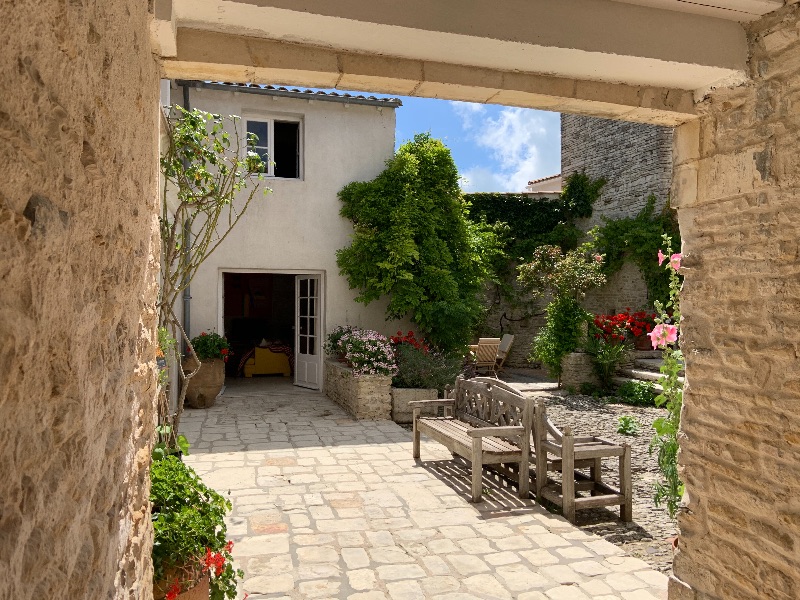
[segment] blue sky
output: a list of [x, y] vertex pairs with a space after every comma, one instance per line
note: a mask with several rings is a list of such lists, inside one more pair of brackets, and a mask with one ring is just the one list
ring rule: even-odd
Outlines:
[[462, 188], [466, 191], [522, 192], [528, 181], [560, 172], [560, 121], [558, 113], [519, 108], [422, 98], [400, 97], [404, 105], [396, 110], [396, 146], [412, 138], [415, 133], [428, 132], [440, 139], [449, 147], [462, 177]]
[[[428, 132], [440, 139], [449, 147], [462, 177], [462, 188], [466, 191], [523, 192], [528, 181], [560, 173], [560, 114], [529, 109], [434, 99], [399, 96], [404, 105], [396, 110], [396, 147], [412, 138], [414, 134]], [[352, 94], [381, 97], [389, 95], [351, 91]], [[342, 93], [342, 90], [322, 90]]]

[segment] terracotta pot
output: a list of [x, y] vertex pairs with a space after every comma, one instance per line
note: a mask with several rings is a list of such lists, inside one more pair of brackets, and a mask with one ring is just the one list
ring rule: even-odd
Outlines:
[[[208, 600], [210, 593], [210, 584], [208, 574], [206, 574], [192, 587], [184, 591], [177, 596], [176, 600]], [[164, 581], [154, 582], [153, 591], [154, 600], [163, 600], [172, 585], [173, 581]]]
[[653, 349], [651, 339], [647, 334], [643, 334], [634, 338], [634, 346], [636, 350], [640, 350], [644, 351]]
[[[189, 381], [185, 402], [187, 406], [194, 408], [209, 408], [214, 405], [216, 397], [220, 392], [224, 384], [225, 378], [225, 362], [221, 359], [202, 360], [201, 368]], [[190, 356], [184, 362], [184, 370], [193, 370], [198, 363]]]

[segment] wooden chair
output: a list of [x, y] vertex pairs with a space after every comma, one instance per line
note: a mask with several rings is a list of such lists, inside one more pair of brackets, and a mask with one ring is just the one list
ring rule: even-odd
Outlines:
[[514, 340], [514, 335], [508, 334], [504, 334], [498, 347], [495, 366], [494, 369], [495, 373], [499, 373], [503, 368], [504, 363], [509, 353]]
[[469, 346], [470, 350], [474, 352], [475, 356], [474, 366], [476, 370], [486, 369], [494, 373], [497, 360], [498, 350], [501, 343], [501, 338], [479, 338], [478, 344]]
[[[576, 510], [606, 506], [620, 506], [620, 519], [626, 522], [632, 521], [631, 453], [629, 444], [618, 445], [597, 436], [574, 437], [570, 428], [566, 427], [562, 433], [546, 415], [544, 402], [537, 402], [534, 413], [535, 490], [537, 498], [544, 498], [561, 507], [564, 517], [574, 523]], [[602, 481], [602, 458], [618, 456], [620, 489], [615, 489]], [[562, 481], [560, 485], [548, 478], [548, 470], [562, 472]], [[578, 496], [577, 492], [589, 492], [590, 496]], [[589, 472], [588, 476], [579, 470], [587, 468]]]

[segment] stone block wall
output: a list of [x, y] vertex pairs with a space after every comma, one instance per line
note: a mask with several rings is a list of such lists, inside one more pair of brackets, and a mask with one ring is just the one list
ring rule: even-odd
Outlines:
[[[409, 405], [409, 401], [436, 400], [438, 397], [438, 389], [397, 388], [391, 387], [391, 393], [392, 399], [391, 416], [392, 420], [397, 423], [413, 423], [413, 410]], [[436, 416], [437, 412], [437, 407], [428, 407], [422, 409], [421, 414], [424, 416]]]
[[355, 377], [351, 369], [345, 365], [335, 360], [329, 359], [325, 361], [325, 374], [324, 389], [327, 396], [358, 420], [386, 420], [391, 419], [392, 404], [391, 389], [391, 377], [368, 375]]
[[573, 173], [582, 171], [593, 178], [604, 177], [608, 180], [600, 198], [594, 205], [594, 214], [581, 225], [586, 230], [603, 222], [601, 217], [618, 218], [635, 215], [645, 207], [647, 198], [652, 192], [658, 199], [657, 209], [662, 208], [670, 190], [672, 175], [672, 128], [577, 115], [561, 114], [561, 170], [564, 178]]
[[158, 77], [149, 42], [147, 3], [137, 0], [106, 0], [102, 2], [48, 2], [17, 0], [3, 3], [0, 21], [0, 77], [5, 91], [0, 98], [0, 352], [0, 544], [0, 597], [18, 600], [50, 598], [152, 598], [150, 555], [152, 539], [149, 511], [149, 446], [154, 424], [155, 375], [154, 360], [157, 236]]
[[716, 91], [700, 105], [701, 119], [676, 129], [674, 199], [682, 232], [685, 280], [682, 295], [686, 375], [679, 461], [686, 486], [686, 511], [679, 516], [680, 540], [670, 590], [672, 599], [788, 600], [800, 597], [800, 343], [800, 49], [800, 6], [794, 3], [749, 25], [751, 84], [734, 89]]
[[582, 383], [590, 383], [594, 385], [599, 385], [599, 380], [593, 369], [591, 358], [589, 354], [578, 352], [574, 352], [566, 355], [562, 360], [562, 367], [561, 384], [563, 388], [571, 388], [579, 389]]

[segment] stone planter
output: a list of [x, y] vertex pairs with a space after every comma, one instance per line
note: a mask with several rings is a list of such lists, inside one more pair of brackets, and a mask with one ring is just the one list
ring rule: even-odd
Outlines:
[[[199, 580], [195, 586], [179, 594], [175, 600], [208, 600], [210, 593], [210, 586], [209, 575], [206, 574]], [[172, 584], [172, 581], [159, 581], [154, 584], [153, 589], [153, 596], [154, 600], [163, 600]]]
[[599, 385], [599, 380], [593, 369], [591, 358], [589, 354], [585, 353], [569, 353], [562, 360], [561, 386], [565, 388], [570, 387], [579, 388], [582, 383], [590, 383], [594, 385]]
[[334, 359], [327, 359], [325, 363], [325, 392], [328, 397], [339, 405], [355, 418], [361, 420], [387, 420], [391, 418], [392, 401], [391, 396], [391, 377], [371, 375], [357, 377], [353, 375], [352, 369]]
[[[203, 361], [200, 369], [189, 381], [185, 402], [187, 406], [194, 408], [209, 408], [214, 405], [217, 396], [223, 387], [225, 379], [225, 362], [221, 359], [210, 359]], [[193, 370], [197, 364], [193, 357], [189, 357], [184, 362], [184, 371]]]
[[634, 347], [636, 350], [645, 351], [653, 350], [651, 338], [646, 334], [634, 337]]
[[[434, 389], [406, 388], [399, 388], [391, 387], [392, 403], [392, 407], [391, 416], [393, 421], [397, 423], [412, 423], [413, 412], [409, 404], [410, 401], [426, 400], [434, 400], [438, 398], [438, 390]], [[437, 416], [436, 407], [429, 407], [421, 411], [422, 416]]]

